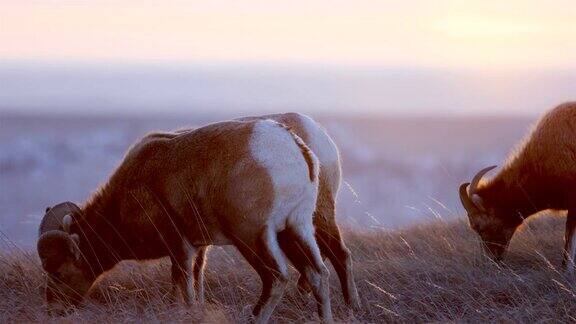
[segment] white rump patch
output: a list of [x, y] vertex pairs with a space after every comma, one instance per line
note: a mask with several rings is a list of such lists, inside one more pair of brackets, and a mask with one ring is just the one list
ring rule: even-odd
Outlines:
[[321, 164], [327, 165], [339, 162], [339, 153], [336, 145], [321, 126], [311, 118], [302, 114], [298, 114], [300, 118], [300, 121], [308, 137], [308, 145], [317, 156]]
[[[263, 120], [255, 123], [250, 142], [250, 149], [253, 157], [257, 162], [265, 167], [272, 181], [275, 197], [271, 214], [268, 220], [268, 226], [272, 228], [277, 232], [283, 230], [287, 222], [295, 222], [300, 223], [304, 220], [291, 219], [295, 210], [305, 206], [311, 212], [307, 215], [293, 215], [306, 218], [304, 222], [312, 224], [312, 213], [315, 208], [317, 194], [318, 182], [310, 182], [308, 165], [299, 147], [290, 133], [275, 121], [269, 120]], [[319, 165], [317, 158], [312, 154], [315, 165]]]
[[317, 156], [321, 164], [324, 176], [332, 192], [333, 200], [337, 195], [340, 187], [341, 179], [341, 170], [339, 152], [337, 146], [322, 126], [310, 117], [302, 114], [298, 114], [300, 123], [306, 134], [308, 143], [307, 144], [310, 148]]

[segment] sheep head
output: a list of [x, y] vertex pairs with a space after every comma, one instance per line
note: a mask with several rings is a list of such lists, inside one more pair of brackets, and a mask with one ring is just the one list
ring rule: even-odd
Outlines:
[[491, 166], [481, 170], [476, 174], [471, 183], [463, 183], [459, 188], [459, 194], [462, 205], [467, 211], [470, 227], [481, 237], [485, 251], [496, 261], [500, 261], [503, 255], [506, 250], [512, 236], [519, 224], [520, 223], [512, 223], [508, 222], [506, 217], [501, 214], [506, 212], [495, 206], [489, 202], [485, 202], [478, 192], [478, 185], [485, 174], [497, 166]]
[[90, 287], [93, 281], [83, 268], [79, 245], [79, 234], [70, 234], [70, 228], [73, 221], [72, 214], [80, 210], [74, 203], [66, 202], [47, 209], [40, 226], [40, 236], [37, 243], [37, 249], [43, 268], [47, 273], [46, 296], [49, 310], [60, 311], [65, 310], [70, 306], [79, 304]]

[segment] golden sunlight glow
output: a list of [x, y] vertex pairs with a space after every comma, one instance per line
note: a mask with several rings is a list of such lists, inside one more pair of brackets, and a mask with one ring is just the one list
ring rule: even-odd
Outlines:
[[243, 2], [220, 0], [206, 2], [162, 1], [9, 1], [0, 2], [0, 58], [22, 60], [137, 61], [141, 60], [193, 62], [199, 61], [300, 62], [323, 62], [343, 64], [371, 64], [446, 67], [549, 67], [562, 68], [575, 66], [576, 40], [576, 3], [571, 0], [551, 0], [544, 3], [535, 0], [485, 1], [420, 0], [396, 1], [310, 1], [298, 0], [282, 3], [263, 1]]
[[510, 21], [504, 21], [480, 19], [473, 17], [454, 17], [439, 22], [437, 25], [438, 30], [454, 37], [469, 38], [497, 38], [521, 36], [530, 34], [535, 35], [545, 31], [544, 27], [536, 24], [525, 23], [521, 23]]

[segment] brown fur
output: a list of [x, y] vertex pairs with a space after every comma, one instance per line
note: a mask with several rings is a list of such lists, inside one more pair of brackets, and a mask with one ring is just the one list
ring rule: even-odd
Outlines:
[[[567, 225], [567, 233], [574, 231], [573, 227], [576, 217], [576, 102], [569, 102], [555, 108], [543, 116], [519, 148], [508, 159], [505, 165], [493, 179], [479, 184], [477, 194], [482, 198], [482, 205], [487, 212], [469, 214], [473, 228], [478, 231], [490, 249], [491, 244], [495, 254], [502, 254], [515, 230], [526, 218], [540, 211], [548, 209], [561, 210], [569, 210]], [[572, 235], [567, 235], [566, 250]]]
[[[70, 235], [62, 231], [51, 231], [40, 238], [38, 245], [39, 253], [51, 278], [47, 297], [56, 293], [83, 296], [88, 288], [100, 275], [114, 267], [119, 261], [128, 259], [143, 260], [169, 256], [172, 261], [172, 275], [175, 286], [179, 287], [186, 302], [191, 302], [185, 288], [192, 273], [185, 242], [194, 247], [210, 245], [234, 244], [258, 272], [264, 283], [263, 293], [258, 303], [256, 313], [263, 308], [266, 314], [258, 319], [265, 321], [281, 296], [283, 283], [286, 279], [266, 244], [262, 240], [275, 197], [273, 183], [266, 169], [254, 160], [250, 153], [249, 142], [255, 123], [237, 122], [224, 122], [210, 125], [191, 131], [150, 134], [134, 145], [106, 184], [78, 211], [74, 212]], [[85, 280], [76, 284], [69, 275], [66, 280], [59, 280], [56, 272], [68, 267], [70, 251], [62, 246], [77, 247], [79, 258], [73, 264], [82, 273], [73, 275]], [[298, 138], [293, 136], [308, 165], [302, 167], [310, 169], [310, 164], [316, 162], [313, 157], [306, 158], [306, 154], [312, 154]], [[78, 236], [78, 243], [55, 244], [63, 235]], [[292, 240], [299, 241], [299, 237], [291, 236]]]
[[[339, 157], [334, 162], [330, 163], [320, 160], [319, 192], [316, 210], [314, 214], [314, 223], [316, 230], [316, 239], [323, 256], [330, 260], [339, 278], [345, 300], [349, 306], [359, 309], [360, 304], [356, 286], [354, 282], [351, 255], [342, 238], [336, 220], [335, 203], [340, 183], [341, 169]], [[319, 149], [314, 147], [309, 134], [304, 125], [303, 119], [307, 117], [297, 113], [287, 113], [239, 118], [238, 121], [250, 121], [266, 119], [272, 119], [286, 126], [306, 143], [306, 148]], [[280, 236], [280, 243], [287, 256], [298, 271], [302, 274], [308, 260], [299, 247], [292, 242], [286, 234]], [[197, 280], [200, 299], [203, 298], [203, 270], [206, 257], [207, 249], [201, 249], [199, 253], [194, 271]], [[304, 291], [309, 291], [309, 287], [303, 275], [299, 279], [299, 287]], [[322, 128], [322, 133], [331, 141], [328, 135]], [[321, 126], [314, 122], [316, 128]], [[338, 148], [334, 147], [335, 152]]]

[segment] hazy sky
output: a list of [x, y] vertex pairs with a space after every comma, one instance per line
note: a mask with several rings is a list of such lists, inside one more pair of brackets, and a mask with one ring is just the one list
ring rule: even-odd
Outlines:
[[0, 0], [0, 58], [11, 60], [61, 61], [170, 62], [324, 62], [336, 64], [464, 68], [563, 69], [576, 67], [576, 0], [460, 0], [348, 1], [323, 0], [319, 1], [292, 0], [288, 1], [231, 1], [221, 0], [199, 1], [159, 1], [37, 0]]

